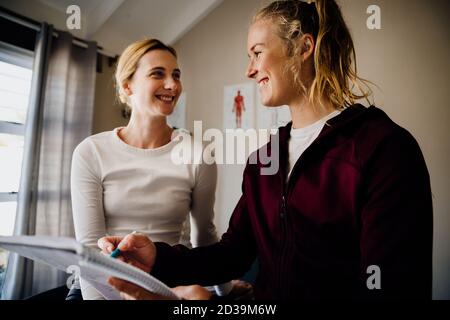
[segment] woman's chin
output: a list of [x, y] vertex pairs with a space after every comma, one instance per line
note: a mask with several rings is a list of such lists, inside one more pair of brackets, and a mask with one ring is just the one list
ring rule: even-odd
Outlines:
[[275, 102], [269, 99], [262, 99], [261, 102], [262, 105], [266, 107], [275, 107], [279, 106], [279, 105], [275, 103]]
[[170, 103], [162, 103], [158, 105], [158, 109], [160, 113], [166, 114], [168, 115], [172, 114], [175, 108], [175, 104], [172, 102]]
[[167, 116], [171, 116], [169, 115], [173, 114], [175, 107], [168, 107], [164, 108], [160, 108], [162, 109], [160, 111], [162, 115]]

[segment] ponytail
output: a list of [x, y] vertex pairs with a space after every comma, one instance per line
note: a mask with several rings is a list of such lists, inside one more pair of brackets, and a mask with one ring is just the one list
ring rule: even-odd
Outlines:
[[[325, 94], [335, 106], [340, 106], [344, 107], [355, 103], [355, 100], [365, 98], [370, 105], [369, 97], [373, 94], [370, 88], [366, 83], [367, 81], [357, 76], [356, 58], [353, 41], [339, 8], [334, 0], [316, 0], [315, 5], [319, 20], [319, 29], [316, 41], [316, 48], [314, 56], [314, 63], [316, 75], [309, 92], [309, 99], [313, 100], [320, 95]], [[360, 93], [358, 95], [353, 91], [355, 87]], [[365, 87], [366, 91], [362, 88]]]

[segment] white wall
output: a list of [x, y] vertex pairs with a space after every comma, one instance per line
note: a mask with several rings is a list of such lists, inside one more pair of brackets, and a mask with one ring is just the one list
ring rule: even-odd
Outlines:
[[102, 61], [103, 69], [101, 73], [97, 73], [96, 78], [96, 82], [94, 106], [93, 123], [92, 132], [95, 133], [112, 130], [114, 128], [126, 125], [129, 121], [121, 116], [122, 105], [115, 94], [114, 83], [115, 64], [110, 66], [108, 64], [108, 59], [104, 56]]
[[[388, 113], [392, 119], [410, 131], [417, 139], [423, 151], [430, 172], [434, 204], [434, 299], [450, 299], [450, 252], [449, 248], [450, 212], [449, 202], [450, 176], [449, 171], [450, 155], [449, 132], [450, 110], [448, 103], [450, 96], [448, 88], [450, 71], [449, 22], [450, 4], [445, 0], [435, 0], [428, 2], [419, 0], [340, 0], [343, 13], [354, 37], [360, 75], [374, 81], [381, 89], [375, 91], [375, 103]], [[192, 130], [194, 120], [203, 120], [204, 128], [222, 128], [223, 86], [246, 81], [244, 74], [247, 62], [246, 49], [246, 36], [249, 18], [256, 9], [269, 1], [249, 0], [227, 0], [176, 43], [175, 47], [179, 53], [185, 90], [187, 94], [188, 128]], [[226, 230], [229, 217], [240, 194], [242, 166], [220, 168], [220, 181], [217, 196], [217, 221], [220, 232]], [[369, 30], [366, 26], [366, 9], [371, 3], [381, 7], [381, 30]], [[232, 180], [232, 185], [223, 182], [225, 176]]]

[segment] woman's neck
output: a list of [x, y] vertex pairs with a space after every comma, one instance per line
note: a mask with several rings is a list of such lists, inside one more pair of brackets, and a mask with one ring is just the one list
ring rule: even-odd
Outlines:
[[128, 125], [118, 132], [120, 138], [126, 143], [137, 148], [148, 149], [152, 149], [160, 147], [170, 142], [173, 129], [168, 126], [165, 117], [152, 117], [150, 118], [142, 115], [132, 114]]
[[307, 98], [303, 98], [300, 102], [290, 104], [289, 106], [292, 119], [292, 129], [302, 128], [307, 126], [316, 122], [327, 115], [336, 110], [332, 103], [327, 99], [322, 98], [320, 104], [319, 102], [314, 104], [310, 103]]

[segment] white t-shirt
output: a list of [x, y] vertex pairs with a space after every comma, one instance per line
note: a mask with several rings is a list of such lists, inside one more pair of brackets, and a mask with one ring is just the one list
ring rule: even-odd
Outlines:
[[318, 136], [322, 130], [326, 122], [330, 119], [338, 115], [342, 111], [336, 110], [312, 124], [302, 128], [295, 129], [291, 128], [290, 134], [289, 147], [288, 178], [295, 164], [302, 154], [312, 143]]
[[[179, 243], [190, 246], [190, 239], [194, 246], [208, 245], [218, 240], [213, 220], [217, 169], [216, 164], [176, 164], [172, 161], [171, 152], [180, 141], [174, 139], [165, 145], [154, 149], [140, 149], [127, 144], [118, 137], [118, 128], [111, 131], [100, 133], [89, 137], [79, 144], [73, 153], [71, 179], [72, 206], [76, 239], [82, 243], [97, 248], [97, 240], [107, 234], [123, 236], [135, 230], [150, 236], [153, 241], [162, 241], [172, 245]], [[100, 299], [101, 295], [84, 281], [80, 281], [84, 299]], [[190, 238], [190, 224], [196, 237]]]

